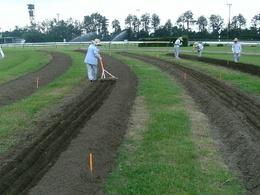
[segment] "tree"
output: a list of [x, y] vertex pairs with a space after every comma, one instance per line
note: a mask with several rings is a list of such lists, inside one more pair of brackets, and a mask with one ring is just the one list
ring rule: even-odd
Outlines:
[[92, 13], [91, 16], [84, 16], [83, 27], [85, 29], [86, 33], [93, 32], [94, 32], [100, 36], [98, 37], [105, 37], [108, 33], [108, 19], [105, 19], [107, 18], [103, 16], [98, 13]]
[[112, 21], [112, 27], [114, 30], [115, 35], [116, 33], [121, 31], [120, 21], [119, 23], [119, 21], [115, 19], [115, 20]]
[[152, 16], [151, 21], [152, 29], [153, 27], [154, 31], [157, 29], [160, 24], [160, 19], [158, 15], [154, 13]]
[[132, 30], [132, 25], [133, 17], [130, 13], [126, 18], [125, 20], [125, 24], [129, 26], [130, 27], [128, 28]]
[[102, 16], [101, 15], [100, 21], [101, 27], [100, 32], [102, 37], [106, 37], [108, 34], [108, 19], [106, 17]]
[[164, 28], [168, 35], [166, 36], [171, 36], [172, 32], [172, 27], [173, 27], [172, 23], [170, 19], [168, 19], [164, 25]]
[[101, 28], [101, 24], [102, 16], [98, 13], [93, 13], [92, 15], [91, 13], [92, 28], [92, 32], [97, 32], [95, 33], [100, 34]]
[[183, 14], [180, 16], [179, 17], [176, 22], [176, 23], [178, 26], [180, 28], [184, 30], [185, 28], [185, 24], [184, 26], [185, 22], [184, 23], [185, 20]]
[[254, 28], [257, 28], [258, 26], [259, 24], [260, 26], [260, 13], [256, 15], [252, 18], [251, 23], [252, 23], [252, 27]]
[[177, 23], [178, 24], [184, 29], [185, 29], [185, 23], [187, 27], [187, 30], [190, 30], [190, 25], [192, 25], [196, 22], [193, 18], [193, 13], [191, 11], [187, 11], [184, 13], [178, 18]]
[[169, 18], [163, 26], [160, 26], [155, 30], [153, 35], [155, 36], [153, 37], [167, 37], [171, 36], [172, 32], [172, 26], [173, 26], [171, 21]]
[[150, 18], [150, 14], [148, 13], [144, 14], [141, 16], [141, 21], [143, 28], [143, 29], [145, 32], [149, 32], [149, 28]]
[[85, 28], [86, 33], [91, 32], [92, 32], [93, 27], [92, 18], [89, 16], [84, 16], [83, 25], [84, 30]]
[[237, 15], [239, 16], [235, 16], [232, 18], [231, 27], [231, 28], [236, 29], [242, 29], [242, 26], [243, 28], [246, 24], [246, 20], [243, 16], [242, 14]]
[[133, 15], [132, 22], [133, 30], [134, 34], [138, 33], [139, 32], [140, 22], [140, 21], [136, 15]]
[[260, 31], [260, 26], [259, 28], [260, 22], [260, 13], [256, 15], [252, 18], [251, 22], [252, 24], [251, 30], [252, 34], [255, 34], [257, 39], [258, 37], [259, 39]]
[[212, 14], [209, 19], [210, 26], [210, 30], [211, 29], [213, 33], [215, 33], [222, 29], [223, 29], [223, 25], [224, 21], [220, 15], [218, 15]]
[[198, 28], [200, 32], [205, 31], [208, 24], [208, 22], [205, 16], [201, 15], [203, 16], [201, 16], [197, 19], [196, 23], [198, 26]]

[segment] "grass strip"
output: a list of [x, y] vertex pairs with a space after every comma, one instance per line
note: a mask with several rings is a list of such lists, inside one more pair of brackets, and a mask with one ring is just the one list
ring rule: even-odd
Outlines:
[[139, 79], [138, 97], [144, 97], [144, 103], [149, 114], [146, 124], [142, 130], [134, 129], [134, 133], [138, 134], [139, 139], [127, 138], [120, 151], [116, 163], [116, 167], [109, 176], [105, 190], [105, 194], [199, 194], [243, 194], [243, 189], [238, 183], [236, 178], [232, 176], [229, 170], [224, 166], [219, 164], [219, 161], [214, 161], [209, 164], [204, 160], [209, 153], [215, 156], [219, 156], [219, 153], [208, 147], [202, 151], [198, 149], [197, 139], [190, 129], [190, 118], [187, 111], [185, 103], [182, 99], [184, 92], [179, 88], [174, 80], [166, 75], [156, 68], [148, 64], [136, 60], [112, 54], [131, 67], [134, 73], [138, 75]]

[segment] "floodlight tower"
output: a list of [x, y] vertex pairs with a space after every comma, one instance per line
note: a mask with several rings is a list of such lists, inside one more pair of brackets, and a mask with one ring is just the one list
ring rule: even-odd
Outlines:
[[29, 17], [31, 25], [32, 27], [35, 23], [35, 13], [34, 15], [35, 8], [34, 4], [27, 4], [29, 12]]
[[232, 4], [228, 3], [227, 5], [229, 6], [229, 12], [228, 25], [228, 38], [229, 38], [230, 24], [230, 18], [231, 8]]

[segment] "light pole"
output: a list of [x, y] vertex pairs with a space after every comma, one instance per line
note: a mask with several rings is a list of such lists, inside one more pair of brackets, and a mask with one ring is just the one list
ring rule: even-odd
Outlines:
[[227, 4], [229, 7], [229, 13], [228, 26], [228, 38], [229, 38], [230, 24], [230, 18], [231, 8], [232, 4]]

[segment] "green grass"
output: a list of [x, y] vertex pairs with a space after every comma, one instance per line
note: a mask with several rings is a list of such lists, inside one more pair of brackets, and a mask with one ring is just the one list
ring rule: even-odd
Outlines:
[[[166, 75], [156, 68], [148, 64], [135, 60], [117, 56], [119, 59], [128, 64], [139, 78], [138, 96], [144, 97], [149, 116], [147, 120], [147, 125], [139, 132], [141, 139], [127, 139], [121, 149], [117, 158], [116, 167], [110, 175], [105, 190], [106, 194], [180, 194], [243, 194], [243, 188], [238, 184], [237, 180], [225, 166], [219, 162], [220, 154], [216, 152], [216, 148], [212, 149], [213, 142], [210, 147], [206, 147], [202, 150], [198, 149], [197, 141], [190, 129], [190, 119], [186, 109], [184, 109], [187, 105], [182, 99], [184, 93], [178, 86], [174, 80]], [[218, 156], [217, 160], [205, 160], [208, 155], [214, 153], [214, 158]], [[203, 141], [210, 139], [206, 138]]]
[[5, 58], [0, 60], [0, 84], [14, 79], [25, 75], [26, 73], [35, 71], [46, 64], [51, 60], [51, 56], [40, 52], [32, 51], [34, 50], [22, 49], [12, 49], [8, 48], [6, 49], [5, 50]]

